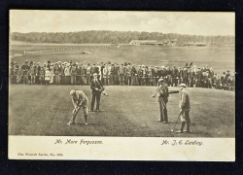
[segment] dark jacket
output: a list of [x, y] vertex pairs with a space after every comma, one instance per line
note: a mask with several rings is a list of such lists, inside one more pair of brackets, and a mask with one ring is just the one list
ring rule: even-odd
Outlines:
[[[101, 93], [104, 89], [103, 85], [100, 80], [94, 81], [94, 78], [91, 82], [90, 89], [91, 87], [92, 93]], [[96, 89], [97, 87], [97, 91]]]
[[162, 101], [166, 103], [168, 102], [169, 92], [167, 84], [163, 84], [162, 86], [158, 86], [156, 90], [156, 94], [158, 98], [158, 101]]

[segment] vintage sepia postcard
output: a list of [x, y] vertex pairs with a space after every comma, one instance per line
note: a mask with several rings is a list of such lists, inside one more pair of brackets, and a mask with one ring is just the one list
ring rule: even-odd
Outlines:
[[235, 12], [177, 12], [155, 11], [97, 11], [45, 10], [17, 10], [11, 9], [9, 13], [9, 124], [9, 159], [54, 160], [117, 160], [184, 161], [235, 161]]

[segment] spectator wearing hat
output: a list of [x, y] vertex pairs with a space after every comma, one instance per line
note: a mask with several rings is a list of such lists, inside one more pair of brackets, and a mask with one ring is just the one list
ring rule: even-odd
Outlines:
[[153, 86], [153, 71], [151, 66], [149, 66], [148, 69], [148, 75], [147, 73], [148, 79], [148, 84], [149, 86]]
[[108, 81], [107, 85], [111, 85], [112, 77], [111, 78], [112, 70], [112, 66], [110, 62], [109, 61], [107, 68], [108, 69], [107, 76], [107, 83]]
[[96, 72], [95, 74], [94, 72], [93, 77], [91, 81], [91, 85], [90, 85], [92, 93], [91, 102], [91, 111], [95, 110], [94, 109], [94, 105], [96, 101], [96, 110], [94, 111], [98, 112], [100, 111], [99, 106], [100, 106], [100, 102], [101, 94], [104, 89], [104, 88], [101, 82], [98, 78], [98, 74]]
[[16, 80], [17, 85], [18, 84], [21, 83], [22, 79], [22, 70], [20, 69], [18, 63], [15, 68]]
[[108, 85], [108, 65], [105, 65], [105, 66], [102, 71], [103, 79], [103, 84]]
[[100, 64], [100, 68], [101, 80], [102, 84], [104, 84], [103, 75], [103, 70], [105, 67], [105, 65], [102, 61]]
[[65, 76], [64, 71], [65, 67], [65, 63], [64, 62], [60, 64], [59, 69], [60, 80], [60, 84], [65, 84]]
[[70, 84], [71, 80], [71, 77], [70, 68], [69, 64], [67, 64], [64, 69], [65, 80], [65, 84]]
[[95, 63], [92, 65], [91, 64], [90, 73], [92, 77], [94, 73], [97, 73], [98, 75], [97, 71], [97, 67]]
[[[189, 114], [190, 110], [190, 99], [188, 91], [186, 89], [186, 85], [183, 83], [179, 85], [180, 89], [179, 97], [180, 95], [179, 104], [180, 112], [181, 116], [180, 114], [181, 123], [181, 127], [179, 131], [177, 131], [178, 133], [189, 132], [190, 132], [190, 123], [191, 123]], [[186, 129], [184, 132], [184, 128], [186, 124]]]
[[39, 73], [39, 82], [41, 85], [45, 84], [45, 72], [44, 67], [41, 67]]
[[34, 64], [30, 66], [30, 73], [31, 79], [30, 80], [30, 84], [32, 84], [32, 85], [36, 83], [36, 76], [37, 72], [36, 65], [34, 65]]
[[143, 65], [141, 65], [140, 70], [140, 84], [143, 86], [147, 85], [146, 84], [146, 67]]
[[125, 69], [123, 64], [121, 64], [118, 70], [119, 77], [119, 81], [120, 85], [124, 85], [125, 84], [125, 80], [124, 76], [125, 72]]
[[81, 75], [81, 85], [89, 84], [87, 82], [87, 66], [85, 65], [81, 65], [80, 71]]
[[135, 66], [136, 65], [132, 65], [131, 70], [131, 85], [137, 85], [137, 79], [136, 81], [137, 77], [136, 79], [137, 72]]
[[46, 85], [50, 84], [51, 78], [51, 70], [48, 66], [45, 71], [45, 85]]
[[80, 65], [76, 63], [77, 66], [75, 67], [77, 67], [76, 72], [76, 84], [81, 85], [81, 75], [82, 77], [81, 72], [81, 65]]
[[97, 64], [96, 68], [96, 72], [98, 75], [99, 80], [102, 81], [102, 77], [103, 79], [102, 75], [101, 64]]
[[115, 65], [113, 64], [111, 64], [110, 73], [110, 85], [115, 85], [115, 73], [116, 75]]
[[168, 123], [167, 109], [166, 105], [168, 101], [169, 93], [168, 86], [165, 82], [163, 78], [160, 78], [158, 81], [158, 88], [157, 86], [155, 94], [151, 97], [155, 97], [157, 96], [159, 104], [160, 114], [160, 120], [158, 121], [163, 122], [166, 124]]
[[76, 78], [77, 74], [77, 67], [75, 63], [71, 66], [70, 70], [71, 78], [71, 84], [74, 85], [76, 84], [76, 80], [77, 76]]
[[[118, 85], [156, 85], [160, 77], [163, 77], [169, 86], [177, 86], [181, 83], [185, 83], [189, 87], [196, 87], [213, 88], [229, 90], [233, 90], [235, 78], [228, 69], [222, 74], [216, 74], [212, 68], [204, 67], [199, 67], [195, 65], [191, 66], [182, 67], [170, 66], [154, 66], [140, 65], [136, 65], [129, 63], [125, 63], [120, 65], [109, 62], [106, 64], [101, 63], [90, 65], [90, 64], [79, 67], [79, 63], [76, 63], [76, 66], [72, 66], [73, 61], [67, 61], [63, 62], [59, 61], [53, 65], [50, 61], [44, 64], [44, 70], [49, 68], [51, 72], [50, 79], [51, 84], [54, 76], [54, 84], [90, 84], [90, 79], [93, 73], [98, 73], [102, 83], [107, 85], [111, 84]], [[14, 65], [17, 63], [11, 62], [10, 66], [10, 82], [14, 83], [35, 84], [41, 84], [40, 77], [40, 70], [41, 68], [40, 63], [36, 64], [32, 61], [25, 60], [27, 61], [20, 67]], [[76, 77], [75, 74], [75, 67], [76, 69]], [[14, 71], [16, 66], [16, 72]]]
[[127, 85], [131, 85], [131, 76], [132, 68], [130, 64], [127, 65], [126, 73], [127, 83], [126, 81]]
[[119, 76], [120, 78], [119, 69], [120, 68], [118, 64], [115, 64], [115, 68], [114, 71], [115, 69], [114, 76], [114, 81], [117, 86], [118, 84], [119, 86], [120, 82], [119, 80], [120, 80]]
[[36, 63], [36, 73], [35, 82], [36, 84], [40, 84], [40, 71], [41, 65], [40, 67], [40, 62]]
[[92, 68], [90, 64], [88, 62], [88, 65], [86, 67], [86, 77], [87, 83], [85, 83], [89, 85], [91, 80], [91, 74], [92, 76], [91, 72], [91, 68]]
[[21, 70], [22, 68], [23, 78], [23, 82], [24, 84], [28, 84], [29, 78], [28, 76], [30, 67], [28, 64], [28, 59], [27, 61], [26, 59], [25, 64], [22, 65]]
[[61, 62], [59, 62], [57, 70], [58, 75], [57, 73], [57, 84], [61, 84], [62, 82], [63, 72], [63, 68]]
[[138, 76], [137, 74], [138, 78], [138, 85], [141, 86], [142, 84], [142, 80], [143, 72], [141, 66], [139, 66], [139, 68], [137, 72]]
[[55, 63], [53, 70], [54, 70], [54, 84], [59, 84], [59, 74], [58, 67], [58, 63]]
[[19, 65], [17, 64], [15, 64], [13, 69], [12, 72], [13, 70], [12, 75], [14, 76], [10, 78], [12, 78], [12, 83], [20, 83], [18, 81], [19, 77], [18, 79], [19, 67]]
[[53, 64], [51, 62], [50, 66], [49, 71], [50, 69], [50, 84], [53, 84], [54, 80], [54, 75]]

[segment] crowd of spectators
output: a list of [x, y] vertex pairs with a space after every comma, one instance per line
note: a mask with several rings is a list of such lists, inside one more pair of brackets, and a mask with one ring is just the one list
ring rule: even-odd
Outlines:
[[212, 88], [230, 90], [234, 90], [235, 81], [234, 72], [226, 71], [219, 74], [214, 71], [212, 67], [204, 66], [198, 67], [192, 63], [188, 63], [180, 67], [176, 66], [162, 66], [138, 65], [129, 63], [119, 64], [108, 62], [107, 63], [85, 64], [76, 63], [72, 61], [64, 62], [59, 61], [57, 62], [52, 62], [48, 61], [43, 64], [36, 62], [26, 60], [22, 65], [15, 62], [10, 62], [10, 82], [13, 84], [25, 84], [34, 85], [32, 84], [47, 85], [51, 84], [60, 85], [89, 85], [93, 74], [97, 73], [100, 79], [104, 85], [117, 85], [140, 86], [156, 86], [159, 78], [163, 78], [167, 82], [168, 86], [177, 86], [181, 83], [185, 83], [189, 87], [197, 87]]

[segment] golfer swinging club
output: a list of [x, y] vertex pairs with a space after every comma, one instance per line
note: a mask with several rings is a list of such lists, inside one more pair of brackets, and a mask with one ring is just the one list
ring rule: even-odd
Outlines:
[[75, 120], [78, 113], [81, 107], [82, 107], [84, 113], [85, 125], [88, 125], [87, 119], [88, 117], [88, 98], [85, 93], [81, 90], [76, 90], [72, 89], [70, 92], [70, 94], [74, 108], [72, 112], [72, 117], [68, 123], [66, 124], [69, 126], [75, 124]]

